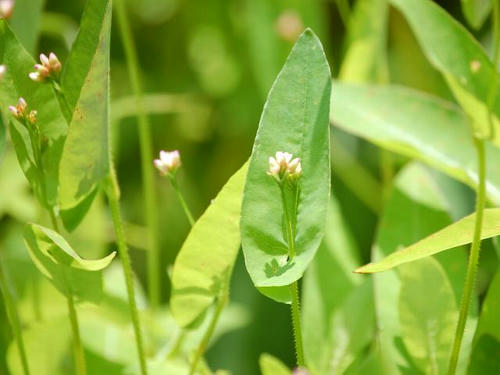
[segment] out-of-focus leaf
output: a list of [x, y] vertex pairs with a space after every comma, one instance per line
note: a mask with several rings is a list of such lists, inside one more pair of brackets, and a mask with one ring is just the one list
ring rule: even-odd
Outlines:
[[71, 16], [60, 13], [52, 12], [43, 12], [42, 17], [40, 28], [40, 33], [45, 36], [48, 36], [54, 38], [58, 38], [64, 42], [69, 51], [78, 33], [78, 25]]
[[172, 294], [170, 305], [172, 313], [178, 324], [183, 327], [188, 326], [199, 318], [221, 293], [227, 293], [229, 286], [229, 282], [240, 245], [240, 236], [239, 225], [243, 188], [248, 167], [247, 163], [232, 176], [202, 216], [198, 219], [184, 243], [175, 261], [172, 276]]
[[342, 63], [339, 74], [339, 79], [348, 82], [385, 82], [388, 78], [388, 72], [386, 52], [387, 27], [388, 13], [388, 5], [387, 0], [360, 0], [355, 3], [353, 12], [349, 21], [347, 40], [348, 48]]
[[370, 280], [364, 280], [352, 273], [352, 269], [360, 262], [356, 257], [358, 250], [342, 218], [339, 205], [335, 198], [331, 198], [325, 236], [316, 256], [304, 277], [303, 292], [303, 335], [308, 367], [312, 374], [344, 373], [361, 349], [371, 341], [373, 335], [374, 317], [372, 286]]
[[[447, 210], [446, 203], [438, 186], [433, 179], [431, 174], [418, 164], [410, 164], [401, 171], [395, 179], [395, 185], [390, 193], [379, 227], [377, 238], [372, 250], [372, 255], [374, 262], [393, 252], [402, 246], [406, 246], [449, 224], [451, 220]], [[421, 374], [414, 361], [410, 357], [409, 351], [403, 340], [403, 331], [400, 322], [400, 316], [398, 306], [401, 293], [401, 277], [394, 269], [386, 272], [373, 275], [375, 303], [378, 344], [377, 351], [384, 375], [400, 374], [403, 368], [406, 374]], [[443, 268], [452, 287], [456, 305], [460, 302], [467, 263], [466, 254], [464, 250], [453, 253], [451, 258], [447, 252], [435, 256]], [[471, 334], [474, 330], [475, 322], [475, 309], [469, 322], [463, 342], [463, 350], [459, 365], [459, 373], [463, 375], [472, 339]], [[436, 288], [435, 284], [429, 279], [423, 278], [421, 288], [429, 293], [433, 292]]]
[[468, 371], [468, 375], [494, 374], [500, 372], [500, 326], [498, 323], [498, 318], [500, 315], [500, 271], [497, 271], [496, 275], [491, 283], [486, 297], [484, 301], [474, 340], [473, 349]]
[[28, 224], [25, 228], [25, 241], [32, 259], [39, 270], [43, 274], [51, 281], [58, 290], [66, 296], [74, 296], [77, 300], [84, 301], [99, 302], [102, 292], [102, 275], [101, 271], [109, 265], [115, 256], [114, 252], [104, 258], [96, 260], [86, 260], [81, 258], [71, 247], [61, 235], [47, 228], [33, 224]]
[[[32, 371], [38, 375], [63, 375], [68, 373], [63, 367], [63, 362], [67, 353], [71, 338], [69, 322], [64, 316], [41, 323], [36, 323], [22, 333], [29, 366]], [[7, 354], [7, 361], [9, 369], [11, 375], [25, 375], [21, 364], [17, 344], [12, 341]]]
[[8, 105], [16, 104], [20, 96], [24, 97], [28, 104], [29, 108], [37, 110], [37, 116], [40, 134], [44, 142], [42, 149], [42, 160], [44, 168], [46, 196], [42, 193], [42, 182], [33, 160], [31, 144], [27, 131], [17, 120], [11, 120], [10, 135], [21, 167], [37, 197], [44, 206], [52, 206], [57, 204], [57, 197], [58, 165], [61, 155], [64, 138], [66, 134], [67, 126], [61, 114], [57, 100], [50, 85], [43, 85], [33, 82], [27, 77], [27, 73], [33, 70], [34, 60], [22, 46], [16, 38], [6, 21], [0, 19], [0, 63], [7, 65], [7, 71], [0, 86], [0, 100], [1, 108], [5, 109]]
[[[242, 243], [247, 269], [255, 286], [268, 296], [282, 302], [289, 302], [289, 289], [284, 287], [300, 278], [314, 256], [323, 236], [330, 188], [330, 155], [328, 117], [331, 83], [329, 67], [320, 42], [311, 30], [306, 30], [299, 38], [270, 92], [261, 118], [250, 162], [243, 198], [241, 225]], [[298, 203], [296, 243], [297, 255], [294, 259], [288, 261], [288, 252], [283, 233], [283, 209], [278, 185], [275, 180], [266, 174], [269, 156], [274, 156], [277, 151], [286, 151], [301, 159], [303, 173], [298, 183], [300, 191]]]
[[72, 117], [60, 164], [60, 194], [61, 216], [67, 229], [72, 230], [77, 226], [88, 210], [100, 182], [108, 175], [109, 169], [108, 133], [109, 117], [109, 56], [112, 7], [110, 1], [91, 0], [88, 4], [82, 19], [82, 24], [62, 79], [62, 84]]
[[[376, 263], [371, 263], [357, 269], [356, 272], [361, 273], [367, 273], [382, 272], [402, 264], [414, 261], [437, 253], [446, 250], [471, 243], [474, 231], [475, 220], [476, 214], [474, 213], [456, 222], [405, 248], [393, 253]], [[500, 234], [500, 209], [493, 208], [484, 210], [483, 227], [481, 234], [481, 239], [491, 238]]]
[[6, 143], [6, 131], [2, 116], [1, 117], [1, 112], [0, 114], [0, 162], [2, 161]]
[[[406, 348], [419, 368], [426, 374], [441, 374], [445, 373], [449, 362], [450, 350], [453, 340], [458, 311], [453, 290], [445, 272], [439, 262], [432, 258], [426, 258], [401, 268], [401, 287], [399, 301], [399, 315], [403, 340]], [[427, 288], [432, 285], [432, 289]]]
[[493, 2], [494, 0], [461, 0], [462, 11], [469, 24], [475, 29], [479, 29], [484, 23], [491, 11]]
[[436, 4], [429, 0], [391, 0], [392, 4], [403, 13], [416, 35], [424, 52], [429, 60], [444, 76], [457, 100], [470, 118], [474, 133], [481, 138], [488, 138], [500, 147], [500, 95], [497, 95], [493, 102], [492, 109], [492, 119], [490, 127], [488, 104], [492, 83], [498, 73], [482, 47], [464, 27]]
[[280, 360], [269, 354], [263, 353], [259, 359], [259, 364], [261, 371], [262, 375], [291, 375], [291, 370], [284, 364]]
[[42, 12], [45, 4], [45, 0], [15, 0], [15, 5], [13, 14], [10, 23], [16, 35], [21, 43], [31, 55], [36, 53], [40, 25]]
[[[476, 155], [471, 139], [466, 117], [455, 105], [432, 96], [409, 89], [395, 86], [375, 87], [377, 86], [345, 84], [340, 82], [335, 84], [335, 97], [331, 103], [331, 120], [333, 124], [348, 132], [361, 137], [391, 151], [420, 160], [470, 186], [477, 186], [477, 168]], [[500, 205], [500, 163], [487, 163], [487, 188], [488, 198]], [[500, 160], [500, 153], [497, 148], [487, 145], [486, 150], [489, 160]]]

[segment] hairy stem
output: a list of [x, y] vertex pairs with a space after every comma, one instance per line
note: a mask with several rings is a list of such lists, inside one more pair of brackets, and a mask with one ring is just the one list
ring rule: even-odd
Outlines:
[[[293, 330], [295, 342], [297, 365], [300, 367], [305, 365], [302, 335], [300, 312], [300, 303], [298, 281], [296, 281], [290, 284], [291, 302], [291, 309]], [[284, 212], [287, 229], [287, 239], [289, 251], [289, 258], [292, 259], [296, 256], [294, 227], [291, 216], [289, 212], [289, 207], [286, 196], [285, 186], [281, 182], [280, 186]], [[298, 190], [298, 187], [294, 188]]]
[[121, 217], [119, 202], [119, 190], [114, 169], [111, 167], [107, 191], [108, 199], [118, 247], [124, 273], [130, 311], [135, 335], [135, 339], [138, 353], [141, 371], [141, 375], [147, 375], [147, 370], [145, 356], [143, 346], [143, 341], [135, 295], [131, 262], [127, 245], [125, 239]]
[[175, 175], [171, 175], [169, 174], [168, 176], [173, 187], [176, 193], [178, 198], [192, 228], [195, 222], [192, 214], [180, 190]]
[[22, 367], [25, 375], [29, 375], [30, 373], [23, 339], [21, 329], [21, 325], [19, 319], [19, 317], [15, 303], [10, 292], [6, 276], [3, 271], [3, 267], [0, 258], [0, 291], [3, 297], [10, 325], [12, 329], [14, 338], [17, 344], [18, 349], [20, 357]]
[[481, 234], [486, 196], [485, 184], [486, 178], [486, 171], [485, 148], [484, 140], [474, 138], [474, 143], [477, 151], [478, 167], [478, 182], [476, 204], [476, 214], [474, 231], [469, 258], [466, 277], [464, 290], [461, 302], [459, 317], [456, 329], [452, 352], [449, 365], [448, 375], [454, 375], [457, 367], [465, 326], [468, 316], [471, 299], [473, 294], [478, 266], [480, 252]]
[[154, 184], [154, 173], [152, 161], [153, 151], [150, 122], [143, 105], [143, 92], [137, 54], [127, 17], [125, 4], [123, 0], [115, 0], [114, 3], [121, 37], [127, 61], [128, 72], [133, 92], [135, 96], [140, 146], [143, 191], [145, 198], [145, 214], [148, 231], [148, 250], [147, 254], [148, 274], [148, 285], [149, 297], [153, 308], [158, 307], [161, 301], [160, 278], [160, 253], [158, 235], [157, 198]]
[[77, 375], [87, 375], [86, 367], [85, 356], [81, 340], [78, 319], [74, 301], [73, 295], [70, 291], [67, 296], [67, 302], [70, 321], [73, 334], [74, 354], [76, 371]]

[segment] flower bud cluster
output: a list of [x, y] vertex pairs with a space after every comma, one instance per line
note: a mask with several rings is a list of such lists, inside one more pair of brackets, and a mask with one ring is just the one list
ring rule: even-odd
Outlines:
[[13, 116], [22, 122], [31, 124], [35, 124], [37, 119], [37, 111], [35, 110], [28, 111], [28, 107], [27, 103], [24, 98], [20, 97], [17, 106], [9, 106], [9, 109]]
[[3, 79], [7, 70], [6, 66], [4, 65], [0, 65], [0, 82]]
[[0, 19], [9, 19], [11, 16], [13, 12], [14, 8], [14, 0], [0, 0]]
[[161, 175], [173, 175], [178, 169], [181, 165], [180, 152], [176, 150], [170, 152], [161, 150], [159, 155], [159, 159], [155, 159], [154, 162], [155, 167], [159, 170]]
[[286, 180], [293, 181], [297, 179], [301, 176], [302, 172], [302, 166], [301, 168], [300, 158], [293, 158], [293, 155], [287, 152], [283, 152], [277, 151], [274, 157], [269, 157], [269, 168], [267, 174], [275, 178], [280, 183]]
[[61, 70], [62, 66], [59, 60], [55, 54], [51, 52], [48, 57], [44, 54], [40, 54], [40, 64], [35, 64], [34, 67], [35, 71], [28, 74], [30, 79], [36, 82], [43, 82], [47, 79], [57, 79]]

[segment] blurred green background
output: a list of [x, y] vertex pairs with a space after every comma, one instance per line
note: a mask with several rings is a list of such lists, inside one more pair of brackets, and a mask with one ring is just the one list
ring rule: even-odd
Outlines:
[[[324, 44], [334, 77], [338, 76], [349, 45], [352, 29], [348, 19], [355, 2], [327, 0], [128, 0], [127, 5], [140, 60], [146, 96], [146, 106], [151, 113], [154, 151], [179, 149], [184, 163], [179, 175], [181, 188], [196, 217], [200, 215], [225, 182], [249, 156], [265, 97], [297, 36], [307, 25], [316, 32]], [[252, 285], [240, 254], [232, 281], [231, 300], [247, 307], [249, 319], [245, 326], [220, 337], [206, 355], [212, 368], [226, 368], [239, 375], [258, 374], [258, 357], [263, 352], [271, 353], [291, 366], [294, 362], [289, 311], [288, 306], [275, 303], [259, 294]], [[112, 36], [111, 80], [114, 148], [122, 194], [122, 204], [132, 251], [134, 268], [141, 282], [145, 285], [145, 268], [143, 202], [138, 137], [123, 49], [115, 24]], [[36, 220], [36, 207], [29, 193], [27, 184], [17, 165], [12, 149], [8, 147], [0, 171], [0, 245], [7, 268], [20, 298], [29, 293], [29, 280], [42, 278], [31, 263], [22, 242], [22, 222]], [[337, 144], [361, 165], [373, 179], [383, 184], [384, 174], [380, 167], [381, 154], [376, 147], [338, 130], [333, 130], [333, 158], [338, 161], [333, 163], [333, 186], [363, 259], [367, 262], [377, 223], [377, 214], [349, 186], [357, 183], [337, 150]], [[55, 51], [63, 63], [76, 32], [85, 0], [19, 0], [12, 24], [31, 53]], [[396, 83], [413, 87], [453, 100], [441, 76], [428, 64], [403, 17], [393, 9], [389, 9], [386, 41], [379, 52], [387, 62], [387, 71], [376, 80], [380, 83]], [[159, 204], [163, 278], [163, 301], [167, 303], [169, 295], [167, 272], [190, 228], [168, 180], [157, 177]], [[103, 253], [103, 242], [110, 248], [113, 240], [111, 224], [102, 208], [104, 200], [100, 196], [82, 226], [72, 237], [83, 257]], [[4, 308], [0, 307], [0, 374], [6, 373], [6, 350], [11, 339]], [[460, 22], [465, 23], [458, 0], [438, 2]], [[471, 30], [484, 45], [490, 46], [491, 28], [488, 21], [478, 30]], [[468, 200], [464, 200], [464, 213], [472, 210], [473, 194], [464, 186]], [[395, 169], [405, 161], [400, 157], [394, 157]], [[40, 20], [35, 16], [37, 7], [43, 10]], [[382, 200], [381, 189], [371, 193]]]

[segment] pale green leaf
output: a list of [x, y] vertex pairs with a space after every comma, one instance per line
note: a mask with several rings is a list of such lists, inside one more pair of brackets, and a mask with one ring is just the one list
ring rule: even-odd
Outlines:
[[248, 165], [246, 164], [232, 176], [202, 216], [198, 219], [184, 243], [175, 261], [172, 276], [172, 295], [170, 303], [172, 314], [180, 326], [184, 327], [190, 325], [205, 313], [207, 309], [221, 293], [228, 293], [229, 281], [240, 245], [240, 233], [239, 226], [242, 194]]
[[292, 374], [290, 369], [278, 359], [271, 355], [266, 353], [262, 353], [259, 359], [259, 364], [261, 371], [262, 375], [290, 375]]
[[114, 252], [104, 258], [96, 260], [87, 260], [83, 259], [76, 253], [62, 236], [51, 230], [35, 224], [28, 224], [25, 228], [24, 238], [31, 257], [40, 272], [46, 276], [60, 292], [67, 296], [73, 295], [77, 300], [85, 301], [98, 302], [102, 293], [102, 275], [101, 271], [109, 265], [115, 256]]
[[[361, 137], [381, 147], [400, 154], [423, 161], [458, 180], [474, 187], [477, 183], [477, 170], [476, 153], [473, 146], [466, 116], [454, 104], [420, 92], [397, 86], [378, 86], [345, 84], [340, 82], [335, 84], [335, 94], [331, 104], [331, 120], [333, 124], [348, 132]], [[500, 205], [500, 163], [487, 163], [487, 188], [488, 198]], [[487, 144], [486, 151], [488, 160], [500, 160], [500, 153], [497, 148]]]
[[[289, 302], [289, 289], [284, 287], [300, 278], [314, 256], [323, 236], [330, 189], [330, 156], [328, 119], [331, 85], [330, 72], [321, 43], [311, 30], [306, 30], [299, 38], [270, 92], [261, 118], [250, 162], [243, 198], [241, 226], [242, 244], [247, 269], [255, 286], [270, 297], [283, 302]], [[277, 151], [288, 152], [301, 159], [303, 173], [298, 183], [300, 191], [298, 203], [296, 243], [297, 255], [294, 259], [288, 260], [288, 251], [283, 229], [283, 220], [284, 212], [280, 196], [280, 189], [275, 180], [267, 174], [269, 156], [274, 156]]]
[[32, 55], [36, 53], [38, 41], [39, 31], [41, 21], [42, 11], [45, 5], [45, 0], [16, 0], [14, 10], [12, 17], [9, 21], [17, 37], [26, 50]]
[[403, 340], [406, 348], [419, 368], [426, 374], [438, 375], [446, 373], [448, 365], [451, 347], [453, 340], [458, 310], [455, 300], [454, 293], [446, 274], [439, 262], [432, 258], [427, 258], [401, 268], [401, 287], [399, 301], [399, 315]]
[[492, 9], [493, 1], [497, 0], [461, 0], [462, 11], [468, 23], [475, 29], [481, 28], [490, 13]]
[[70, 109], [73, 114], [60, 165], [60, 194], [61, 216], [67, 229], [72, 230], [77, 226], [87, 211], [96, 193], [96, 189], [109, 172], [108, 128], [109, 124], [109, 56], [112, 6], [110, 1], [100, 1], [96, 0], [89, 2], [83, 16], [80, 32], [76, 40], [63, 77], [63, 87]]
[[432, 65], [442, 73], [457, 100], [470, 118], [473, 130], [477, 137], [491, 139], [496, 145], [500, 147], [500, 94], [494, 98], [492, 108], [492, 120], [490, 125], [488, 104], [492, 83], [498, 79], [496, 69], [482, 47], [464, 27], [437, 4], [429, 0], [391, 0], [392, 4], [403, 13], [420, 43], [421, 47]]

